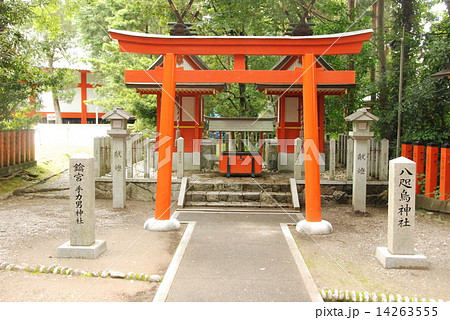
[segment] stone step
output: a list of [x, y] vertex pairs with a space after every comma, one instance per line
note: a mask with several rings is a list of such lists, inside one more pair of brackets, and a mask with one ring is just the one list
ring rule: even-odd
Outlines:
[[269, 202], [273, 201], [284, 202], [289, 202], [291, 196], [290, 192], [246, 192], [224, 191], [186, 191], [186, 200], [189, 201], [211, 202], [224, 201], [264, 201]]
[[188, 190], [195, 191], [222, 191], [245, 192], [264, 192], [262, 191], [271, 192], [290, 192], [290, 185], [285, 183], [281, 184], [259, 183], [238, 183], [216, 182], [198, 181], [193, 182], [189, 182]]
[[256, 201], [250, 202], [222, 202], [224, 201], [216, 202], [205, 202], [187, 201], [185, 204], [185, 208], [197, 207], [199, 208], [204, 207], [208, 207], [227, 208], [225, 207], [234, 208], [238, 207], [241, 208], [292, 208], [292, 203], [268, 203], [254, 202]]
[[210, 203], [225, 202], [254, 202], [266, 204], [268, 205], [272, 203], [276, 205], [279, 203], [291, 203], [291, 192], [245, 192], [223, 191], [187, 191], [184, 199], [188, 202], [206, 202]]

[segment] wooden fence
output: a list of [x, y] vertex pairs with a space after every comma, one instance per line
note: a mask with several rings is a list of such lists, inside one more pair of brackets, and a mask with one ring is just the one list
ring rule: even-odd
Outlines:
[[423, 194], [428, 197], [436, 197], [438, 194], [440, 200], [450, 200], [450, 144], [445, 144], [441, 146], [435, 143], [430, 143], [425, 146], [425, 144], [418, 142], [413, 143], [409, 142], [404, 142], [402, 145], [402, 156], [408, 158], [416, 163], [416, 173], [417, 177], [416, 182], [416, 194]]
[[[368, 140], [367, 161], [367, 176], [379, 180], [387, 180], [388, 178], [389, 145], [389, 141], [386, 139], [378, 139], [372, 138]], [[339, 134], [336, 141], [335, 156], [335, 162], [336, 164], [346, 168], [347, 179], [351, 181], [353, 173], [353, 140], [347, 135], [343, 134]]]
[[[126, 174], [127, 178], [132, 178], [137, 175], [133, 165], [141, 161], [143, 161], [142, 173], [143, 177], [147, 178], [151, 176], [155, 166], [155, 146], [154, 148], [155, 140], [147, 137], [143, 137], [142, 133], [138, 133], [136, 134], [131, 134], [126, 141]], [[109, 174], [111, 171], [111, 137], [108, 136], [104, 137], [94, 137], [94, 156], [96, 164], [96, 176], [99, 177]]]
[[35, 153], [34, 130], [2, 130], [0, 133], [0, 174], [4, 175], [18, 169], [32, 166], [36, 164], [35, 157]]

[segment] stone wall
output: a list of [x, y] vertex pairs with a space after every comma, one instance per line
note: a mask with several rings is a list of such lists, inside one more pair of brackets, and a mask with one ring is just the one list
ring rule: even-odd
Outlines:
[[[321, 192], [322, 204], [351, 204], [352, 190], [352, 185], [351, 181], [347, 182], [329, 181], [322, 181], [321, 188]], [[138, 178], [134, 179], [127, 179], [127, 199], [130, 200], [154, 201], [156, 192], [156, 179], [151, 179]], [[382, 205], [387, 204], [387, 186], [386, 182], [372, 181], [367, 181], [367, 204], [378, 204]], [[97, 199], [112, 199], [112, 178], [97, 178], [95, 183]], [[178, 199], [181, 183], [181, 179], [174, 179], [172, 185], [172, 200]], [[300, 204], [304, 207], [304, 183], [297, 182], [297, 186]]]
[[[154, 201], [156, 194], [156, 179], [140, 179], [126, 179], [126, 190], [127, 200], [131, 200]], [[95, 191], [97, 199], [112, 199], [112, 178], [97, 178], [95, 182]], [[178, 197], [181, 184], [181, 179], [174, 179], [172, 183], [172, 202], [179, 198]]]
[[[321, 181], [321, 199], [323, 205], [344, 204], [352, 204], [352, 182], [338, 181]], [[387, 182], [379, 181], [367, 181], [367, 203], [369, 204], [386, 205], [388, 200], [387, 195]], [[304, 183], [297, 183], [297, 188], [299, 195], [299, 201], [301, 206], [304, 206], [305, 202], [304, 187], [305, 187]]]

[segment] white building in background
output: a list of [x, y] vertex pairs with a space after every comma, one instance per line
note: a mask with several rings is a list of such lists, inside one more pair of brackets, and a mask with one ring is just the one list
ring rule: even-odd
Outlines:
[[[68, 103], [60, 101], [60, 105], [63, 123], [70, 123], [89, 124], [102, 123], [101, 117], [105, 114], [104, 108], [90, 104], [88, 106], [84, 101], [96, 98], [94, 88], [98, 81], [95, 74], [90, 71], [81, 69], [76, 71], [77, 86], [71, 90], [75, 90], [75, 95], [72, 101]], [[51, 92], [45, 92], [40, 95], [40, 99], [42, 102], [43, 108], [38, 112], [42, 118], [42, 122], [53, 123], [56, 119]]]

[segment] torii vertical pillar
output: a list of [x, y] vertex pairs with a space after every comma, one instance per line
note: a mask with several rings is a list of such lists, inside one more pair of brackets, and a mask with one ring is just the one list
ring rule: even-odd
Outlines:
[[305, 211], [306, 220], [302, 220], [297, 223], [296, 229], [298, 232], [310, 234], [328, 234], [332, 233], [332, 225], [327, 221], [321, 219], [320, 166], [320, 162], [324, 161], [320, 158], [319, 147], [317, 96], [316, 67], [316, 60], [314, 54], [305, 54], [303, 58], [303, 112], [304, 124], [305, 176]]
[[176, 85], [175, 78], [175, 72], [176, 64], [175, 55], [171, 53], [167, 53], [164, 58], [163, 75], [160, 121], [160, 134], [158, 142], [159, 152], [157, 179], [155, 210], [155, 214], [154, 218], [148, 219], [144, 225], [145, 230], [160, 231], [167, 231], [179, 229], [180, 225], [179, 221], [170, 217], [171, 201], [172, 167], [172, 156], [174, 144], [173, 132], [174, 133], [173, 125], [175, 102], [175, 89]]

